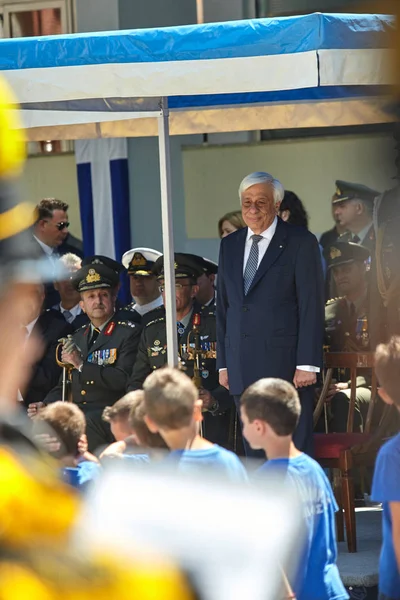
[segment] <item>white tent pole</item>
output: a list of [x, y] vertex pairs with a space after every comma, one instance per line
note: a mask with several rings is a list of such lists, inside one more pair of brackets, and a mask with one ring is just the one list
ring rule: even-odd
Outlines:
[[172, 220], [172, 205], [171, 182], [169, 126], [169, 117], [168, 102], [167, 98], [162, 98], [161, 108], [161, 112], [158, 118], [159, 151], [160, 171], [161, 201], [164, 266], [164, 278], [166, 306], [167, 357], [169, 366], [174, 367], [178, 366], [178, 345], [176, 319], [175, 286], [174, 257], [173, 225]]

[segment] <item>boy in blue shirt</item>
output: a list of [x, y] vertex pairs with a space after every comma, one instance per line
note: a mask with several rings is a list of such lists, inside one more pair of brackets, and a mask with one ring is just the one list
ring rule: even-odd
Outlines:
[[232, 481], [247, 481], [246, 472], [241, 462], [234, 453], [208, 441], [199, 435], [199, 425], [202, 419], [202, 402], [199, 398], [198, 390], [189, 377], [177, 369], [163, 368], [150, 373], [143, 386], [144, 394], [145, 421], [150, 431], [154, 433], [159, 433], [171, 451], [169, 459], [177, 461], [179, 472], [216, 472]]
[[[375, 467], [372, 489], [372, 500], [383, 503], [383, 542], [381, 551], [379, 571], [379, 600], [400, 600], [400, 433], [384, 445], [379, 451]], [[400, 411], [400, 337], [396, 336], [391, 338], [388, 344], [382, 344], [377, 347], [375, 358], [375, 367], [380, 386], [379, 393], [383, 401], [394, 406]]]
[[296, 573], [290, 582], [298, 600], [345, 600], [349, 597], [342, 583], [336, 563], [337, 551], [335, 528], [335, 513], [338, 509], [329, 481], [319, 464], [307, 455], [297, 450], [291, 438], [299, 420], [301, 407], [297, 391], [290, 383], [279, 379], [265, 378], [251, 385], [243, 394], [241, 400], [241, 416], [243, 424], [243, 434], [253, 449], [261, 449], [265, 451], [268, 460], [257, 472], [257, 476], [279, 476], [297, 493], [304, 508], [305, 539]]

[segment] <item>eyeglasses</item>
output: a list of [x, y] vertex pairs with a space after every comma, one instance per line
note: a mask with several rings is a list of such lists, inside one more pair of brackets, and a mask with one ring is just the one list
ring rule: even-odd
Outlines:
[[[179, 290], [185, 287], [192, 287], [192, 284], [187, 284], [175, 283], [175, 289], [178, 290]], [[159, 289], [162, 294], [165, 290], [165, 285], [161, 285], [163, 286], [159, 286]]]
[[60, 231], [61, 231], [66, 228], [69, 228], [70, 223], [68, 222], [60, 222], [56, 224], [56, 228]]
[[254, 207], [258, 209], [264, 209], [267, 205], [268, 207], [268, 203], [264, 201], [260, 201], [252, 202], [249, 200], [245, 200], [242, 202], [242, 206], [247, 209]]

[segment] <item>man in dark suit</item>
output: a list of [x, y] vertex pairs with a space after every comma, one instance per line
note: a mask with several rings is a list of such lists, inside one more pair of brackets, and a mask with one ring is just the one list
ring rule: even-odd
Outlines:
[[[113, 441], [109, 426], [102, 419], [102, 414], [105, 407], [113, 404], [125, 394], [127, 383], [135, 361], [140, 335], [140, 327], [128, 321], [120, 321], [115, 310], [115, 305], [118, 282], [118, 274], [103, 264], [87, 265], [74, 274], [73, 283], [81, 294], [82, 303], [91, 323], [74, 333], [71, 340], [65, 344], [62, 354], [62, 361], [72, 365], [71, 376], [71, 393], [72, 401], [79, 406], [86, 415], [89, 450], [93, 451], [101, 445]], [[45, 397], [45, 404], [61, 399], [61, 382]], [[39, 407], [35, 405], [29, 407], [29, 414], [33, 417]]]
[[[299, 391], [302, 404], [302, 413], [294, 439], [298, 449], [312, 453], [313, 405], [313, 386], [322, 364], [323, 322], [323, 279], [319, 246], [315, 237], [304, 228], [285, 223], [276, 214], [284, 194], [283, 185], [267, 173], [260, 172], [246, 176], [239, 188], [243, 218], [247, 227], [231, 234], [221, 241], [217, 288], [217, 361], [220, 372], [220, 383], [229, 389], [238, 407], [241, 393], [251, 384], [263, 377], [277, 377], [292, 382]], [[253, 455], [248, 446], [247, 455]]]
[[56, 360], [56, 349], [59, 339], [72, 333], [72, 328], [58, 312], [51, 310], [41, 311], [45, 296], [44, 285], [36, 285], [34, 297], [28, 297], [24, 307], [26, 314], [22, 326], [26, 341], [32, 335], [36, 337], [42, 346], [41, 358], [35, 364], [27, 387], [18, 393], [18, 398], [27, 408], [31, 403], [42, 402], [50, 390], [56, 385], [61, 374], [61, 369]]
[[[49, 267], [54, 273], [54, 280], [56, 277], [56, 267], [57, 261], [60, 255], [58, 249], [68, 236], [68, 204], [54, 198], [47, 198], [41, 200], [35, 209], [35, 222], [33, 226], [33, 237], [43, 254], [48, 259]], [[55, 289], [53, 283], [47, 283], [45, 289], [46, 294], [45, 303], [45, 308], [51, 308], [60, 301], [60, 297], [58, 293]]]

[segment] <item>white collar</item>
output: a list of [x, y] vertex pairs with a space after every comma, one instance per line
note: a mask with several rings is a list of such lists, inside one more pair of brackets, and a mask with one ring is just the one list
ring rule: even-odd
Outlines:
[[362, 244], [364, 241], [370, 229], [373, 224], [372, 221], [369, 224], [356, 234], [357, 233], [352, 233], [352, 238], [356, 235], [359, 237], [360, 241], [359, 243]]
[[79, 303], [70, 309], [65, 309], [60, 302], [59, 307], [60, 311], [62, 314], [67, 311], [69, 311], [74, 317], [74, 318], [80, 314], [81, 314], [82, 311]]
[[163, 305], [163, 302], [161, 294], [159, 297], [149, 303], [142, 305], [135, 303], [132, 309], [139, 313], [139, 315], [143, 316], [144, 315], [150, 311]]
[[25, 326], [27, 330], [27, 337], [30, 337], [31, 334], [35, 325], [38, 320], [40, 315], [28, 324]]
[[[270, 241], [275, 233], [278, 221], [277, 217], [276, 215], [271, 225], [259, 235], [263, 236], [262, 237]], [[248, 227], [246, 242], [250, 240], [251, 236], [255, 233]]]
[[37, 241], [42, 248], [46, 255], [51, 256], [53, 255], [54, 249], [43, 242], [34, 235], [35, 240]]

